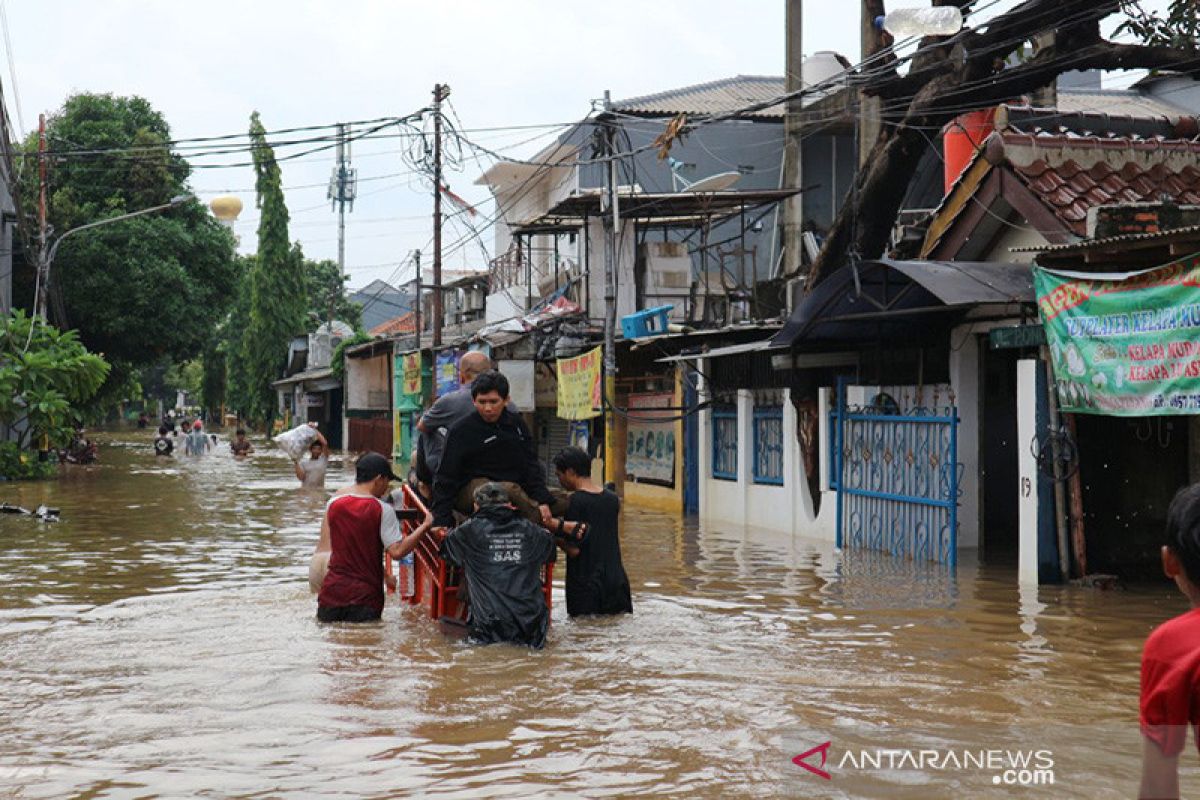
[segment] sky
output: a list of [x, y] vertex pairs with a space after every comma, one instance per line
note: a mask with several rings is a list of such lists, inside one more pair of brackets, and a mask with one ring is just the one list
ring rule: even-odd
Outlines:
[[[471, 138], [493, 150], [528, 158], [567, 125], [584, 117], [607, 88], [615, 100], [743, 74], [783, 75], [785, 0], [606, 0], [602, 4], [545, 0], [340, 0], [211, 0], [205, 3], [133, 0], [0, 0], [6, 12], [12, 71], [0, 61], [0, 78], [24, 132], [36, 127], [38, 113], [55, 111], [71, 93], [86, 91], [143, 96], [165, 115], [175, 139], [244, 133], [256, 109], [268, 131], [405, 115], [429, 105], [434, 83], [450, 84], [452, 112]], [[375, 279], [404, 280], [412, 274], [396, 268], [411, 250], [421, 248], [430, 264], [432, 192], [400, 159], [405, 140], [396, 136], [354, 143], [351, 156], [359, 178], [359, 197], [347, 219], [346, 266], [351, 286], [360, 287]], [[325, 194], [335, 155], [331, 149], [281, 163], [292, 224], [289, 231], [310, 258], [336, 258], [338, 223]], [[483, 269], [493, 249], [493, 232], [484, 226], [493, 209], [487, 189], [473, 185], [491, 158], [467, 158], [445, 177], [451, 190], [478, 206], [481, 232], [477, 238], [455, 217], [444, 232], [447, 246], [466, 238], [446, 259], [446, 270]], [[857, 3], [846, 0], [811, 0], [805, 3], [804, 52], [835, 49], [854, 63], [859, 60]], [[251, 168], [196, 169], [191, 185], [203, 201], [231, 191], [246, 204], [235, 230], [245, 253], [254, 251], [257, 218]], [[234, 153], [195, 163], [235, 163], [249, 159]], [[277, 147], [279, 157], [305, 148]]]

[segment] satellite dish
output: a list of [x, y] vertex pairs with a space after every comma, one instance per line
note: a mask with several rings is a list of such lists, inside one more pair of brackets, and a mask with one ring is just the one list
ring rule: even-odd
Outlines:
[[736, 183], [741, 178], [741, 173], [734, 171], [716, 174], [696, 181], [688, 181], [680, 173], [687, 165], [672, 157], [668, 157], [668, 164], [672, 177], [672, 185], [675, 192], [683, 191], [699, 193], [709, 193], [721, 191], [727, 189]]
[[705, 193], [722, 191], [731, 187], [740, 179], [741, 175], [736, 170], [713, 175], [699, 180], [686, 186], [685, 191], [696, 193]]

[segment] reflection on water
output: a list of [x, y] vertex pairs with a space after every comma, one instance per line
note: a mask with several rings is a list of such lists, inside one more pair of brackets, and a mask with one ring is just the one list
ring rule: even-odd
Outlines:
[[[238, 462], [221, 451], [201, 459], [154, 460], [146, 437], [127, 432], [103, 438], [100, 465], [70, 469], [59, 482], [0, 485], [0, 502], [60, 507], [63, 521], [54, 526], [11, 515], [0, 519], [0, 797], [434, 796], [443, 797], [614, 796], [660, 795], [673, 797], [910, 796], [895, 785], [840, 779], [817, 785], [790, 760], [808, 732], [825, 732], [836, 741], [865, 737], [886, 748], [919, 729], [951, 745], [1053, 746], [1058, 774], [1050, 797], [1130, 797], [1138, 775], [1137, 666], [1141, 643], [1152, 625], [1182, 610], [1182, 600], [1164, 587], [1105, 592], [1052, 588], [1017, 590], [1014, 572], [964, 563], [954, 577], [943, 570], [754, 531], [697, 528], [667, 516], [627, 510], [622, 533], [637, 613], [612, 620], [568, 620], [558, 590], [549, 645], [541, 653], [505, 646], [478, 648], [445, 637], [415, 609], [389, 605], [381, 625], [317, 626], [306, 568], [326, 494], [300, 492], [285, 457], [258, 441], [256, 455]], [[970, 776], [925, 776], [908, 787], [916, 796], [986, 796], [997, 789]], [[329, 490], [350, 477], [346, 464], [333, 464]], [[1200, 777], [1185, 773], [1185, 787], [1200, 785]]]

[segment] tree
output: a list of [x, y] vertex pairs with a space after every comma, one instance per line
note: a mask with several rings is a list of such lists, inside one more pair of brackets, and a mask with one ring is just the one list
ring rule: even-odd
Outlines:
[[275, 393], [270, 384], [280, 378], [285, 364], [288, 344], [293, 337], [304, 332], [307, 301], [303, 256], [298, 246], [294, 248], [289, 244], [288, 228], [289, 216], [282, 188], [281, 172], [258, 115], [255, 111], [251, 117], [250, 133], [256, 179], [257, 205], [260, 211], [257, 256], [248, 275], [250, 309], [241, 350], [247, 393], [245, 411], [252, 420], [270, 421], [275, 409]]
[[[882, 115], [881, 132], [856, 177], [855, 187], [840, 210], [809, 273], [806, 287], [809, 291], [854, 255], [873, 259], [883, 253], [908, 186], [922, 154], [930, 144], [927, 131], [936, 131], [965, 111], [989, 107], [1047, 86], [1060, 74], [1069, 70], [1159, 68], [1194, 71], [1200, 67], [1200, 59], [1194, 37], [1183, 46], [1166, 44], [1152, 36], [1146, 44], [1122, 44], [1100, 36], [1100, 21], [1121, 9], [1123, 0], [1026, 0], [1005, 13], [951, 37], [927, 37], [921, 41], [906, 74], [899, 73], [895, 57], [883, 53], [890, 43], [888, 35], [879, 30], [864, 57], [879, 56], [861, 77], [863, 95], [878, 99]], [[1008, 58], [1034, 40], [1042, 40], [1053, 34], [1052, 40], [1039, 46], [1033, 56], [1013, 66]], [[864, 0], [864, 13], [874, 16], [884, 13], [883, 0]], [[934, 0], [933, 5], [955, 5], [968, 12], [974, 0]], [[1195, 6], [1195, 0], [1175, 0], [1173, 6]]]
[[361, 325], [362, 307], [348, 299], [345, 292], [346, 276], [341, 273], [336, 262], [329, 260], [314, 261], [305, 259], [305, 269], [308, 291], [308, 306], [309, 318], [326, 321], [332, 314], [332, 318], [346, 323], [357, 330]]
[[[84, 346], [105, 356], [114, 365], [108, 381], [125, 386], [136, 369], [163, 359], [185, 360], [198, 354], [226, 309], [232, 293], [234, 240], [194, 199], [167, 211], [85, 231], [64, 240], [52, 265], [50, 282], [51, 316], [61, 327], [75, 327]], [[143, 98], [84, 93], [71, 96], [47, 121], [49, 180], [49, 221], [56, 236], [88, 223], [166, 203], [187, 192], [190, 168], [184, 159], [170, 150], [170, 130], [163, 116]], [[37, 180], [22, 183], [23, 207], [36, 208]], [[24, 143], [28, 174], [35, 174], [36, 133]]]
[[43, 436], [53, 448], [63, 446], [70, 441], [75, 425], [81, 419], [79, 409], [98, 392], [109, 372], [109, 366], [104, 359], [89, 352], [80, 342], [75, 331], [63, 332], [28, 316], [20, 309], [0, 318], [0, 422], [16, 435], [16, 446], [21, 449], [40, 444]]

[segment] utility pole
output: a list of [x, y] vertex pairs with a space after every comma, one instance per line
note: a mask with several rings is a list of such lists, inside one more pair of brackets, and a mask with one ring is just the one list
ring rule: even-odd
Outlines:
[[443, 312], [442, 283], [442, 218], [441, 205], [442, 183], [442, 163], [441, 140], [442, 123], [441, 104], [450, 94], [449, 86], [442, 84], [436, 84], [433, 90], [433, 112], [434, 132], [433, 155], [434, 183], [434, 197], [433, 274], [433, 326], [432, 345], [434, 349], [440, 347], [442, 342]]
[[38, 151], [39, 173], [39, 242], [38, 265], [35, 298], [35, 313], [43, 322], [47, 322], [47, 306], [49, 265], [47, 247], [47, 210], [46, 121], [45, 114], [39, 114], [39, 136]]
[[[797, 194], [784, 200], [782, 208], [782, 251], [783, 261], [781, 274], [787, 278], [800, 275], [803, 263], [803, 195]], [[785, 142], [783, 174], [781, 184], [784, 188], [799, 189], [802, 185], [802, 98], [796, 97], [787, 102], [785, 117]], [[785, 91], [790, 94], [803, 89], [802, 18], [802, 0], [786, 0]]]
[[609, 159], [606, 171], [608, 213], [603, 216], [605, 236], [605, 310], [603, 364], [603, 408], [605, 428], [604, 471], [606, 482], [616, 482], [616, 460], [613, 455], [616, 444], [615, 416], [612, 409], [615, 398], [616, 359], [615, 354], [615, 331], [617, 315], [616, 276], [616, 239], [620, 226], [614, 122], [607, 116], [611, 106], [610, 90], [605, 90], [603, 104], [605, 114], [604, 153]]
[[[350, 144], [348, 140], [348, 126], [338, 123], [337, 128], [336, 163], [330, 181], [327, 196], [331, 201], [332, 206], [338, 213], [338, 261], [339, 280], [344, 280], [345, 270], [345, 215], [348, 210], [352, 212], [357, 190], [357, 180], [356, 169], [351, 167]], [[330, 323], [332, 323], [333, 299], [330, 298]]]
[[421, 251], [418, 249], [413, 251], [412, 256], [414, 264], [415, 276], [414, 326], [416, 335], [417, 349], [419, 352], [421, 348], [422, 322], [422, 288], [421, 284], [422, 280], [421, 267]]

